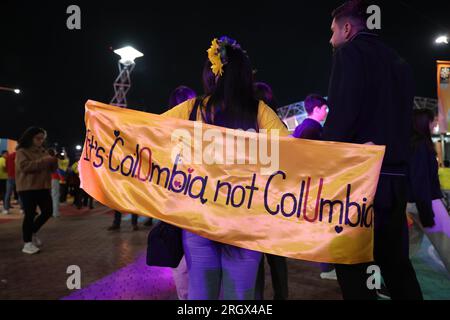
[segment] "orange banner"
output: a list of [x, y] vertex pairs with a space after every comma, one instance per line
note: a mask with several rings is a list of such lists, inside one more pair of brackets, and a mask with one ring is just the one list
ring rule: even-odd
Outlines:
[[17, 141], [13, 140], [8, 140], [7, 143], [7, 149], [9, 153], [12, 153], [16, 151], [17, 143]]
[[119, 211], [157, 218], [210, 239], [240, 247], [287, 257], [320, 262], [349, 264], [373, 261], [373, 200], [384, 154], [384, 147], [304, 140], [278, 136], [273, 132], [266, 134], [227, 129], [195, 122], [119, 108], [88, 100], [85, 118], [87, 133], [82, 157], [79, 165], [82, 188], [103, 204]]
[[449, 114], [450, 106], [450, 61], [437, 61], [437, 79], [438, 99], [439, 121], [439, 128], [441, 133], [448, 133], [448, 126], [450, 118], [450, 112]]

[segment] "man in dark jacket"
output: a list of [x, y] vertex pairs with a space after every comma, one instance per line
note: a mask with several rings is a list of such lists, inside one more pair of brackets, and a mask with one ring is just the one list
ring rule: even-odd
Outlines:
[[[330, 42], [334, 49], [333, 63], [329, 87], [328, 103], [330, 110], [324, 129], [324, 140], [364, 144], [369, 143], [387, 146], [381, 174], [374, 201], [375, 217], [375, 243], [374, 248], [375, 264], [379, 266], [383, 277], [392, 299], [422, 299], [422, 294], [413, 267], [404, 249], [408, 239], [408, 232], [405, 212], [407, 199], [406, 192], [407, 181], [406, 176], [408, 159], [410, 154], [409, 143], [414, 94], [413, 76], [409, 65], [390, 48], [383, 44], [377, 36], [366, 29], [367, 7], [362, 0], [350, 0], [332, 12], [333, 19], [331, 28], [333, 33]], [[359, 265], [337, 265], [336, 270], [344, 299], [376, 299], [375, 291], [368, 288], [366, 284], [369, 276], [367, 269], [370, 264]]]

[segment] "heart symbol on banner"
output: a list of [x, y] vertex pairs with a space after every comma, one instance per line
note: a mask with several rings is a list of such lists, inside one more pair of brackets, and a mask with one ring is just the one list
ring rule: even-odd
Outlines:
[[194, 169], [190, 168], [188, 170], [189, 174], [192, 174], [194, 171]]
[[178, 188], [179, 186], [180, 188], [181, 184], [179, 181], [175, 181], [174, 185]]
[[343, 230], [343, 227], [339, 226], [336, 226], [335, 229], [336, 233], [340, 234]]
[[119, 137], [120, 133], [120, 131], [116, 130], [114, 132], [115, 137]]

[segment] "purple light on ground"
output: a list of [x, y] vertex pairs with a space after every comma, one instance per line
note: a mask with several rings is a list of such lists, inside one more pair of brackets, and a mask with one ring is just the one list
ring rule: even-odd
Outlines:
[[146, 265], [146, 255], [143, 254], [133, 263], [99, 280], [85, 288], [76, 291], [70, 295], [60, 300], [172, 300], [177, 299], [176, 291], [171, 268], [150, 267]]

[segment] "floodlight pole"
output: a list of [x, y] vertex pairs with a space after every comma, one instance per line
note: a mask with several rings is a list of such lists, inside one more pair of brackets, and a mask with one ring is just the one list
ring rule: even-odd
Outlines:
[[110, 103], [112, 105], [119, 106], [117, 107], [127, 108], [127, 101], [126, 96], [131, 86], [131, 80], [130, 75], [135, 67], [135, 63], [123, 63], [119, 61], [118, 64], [119, 70], [119, 74], [115, 81], [113, 85], [115, 94]]

